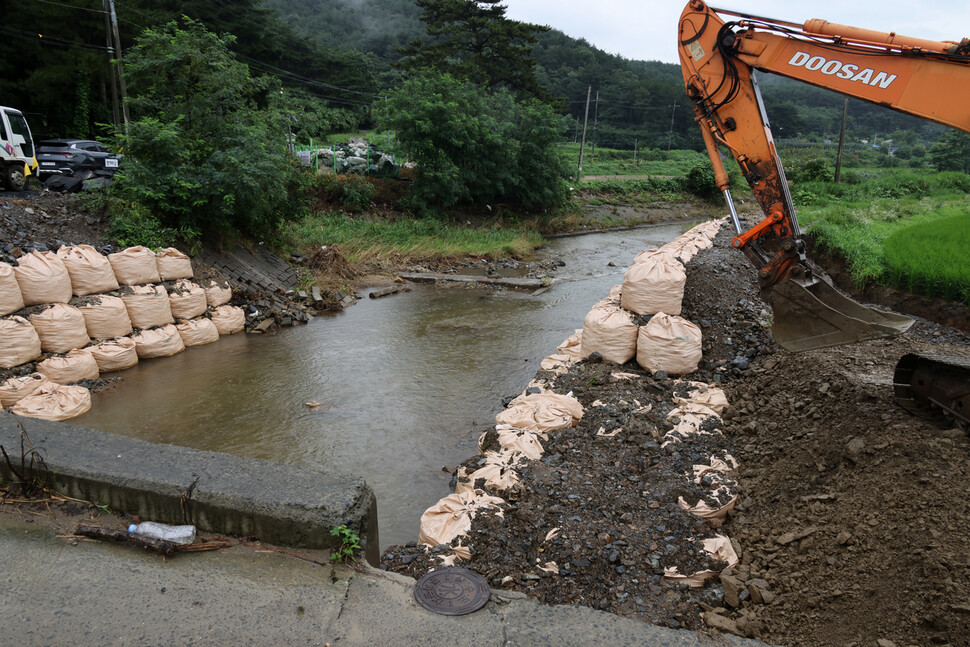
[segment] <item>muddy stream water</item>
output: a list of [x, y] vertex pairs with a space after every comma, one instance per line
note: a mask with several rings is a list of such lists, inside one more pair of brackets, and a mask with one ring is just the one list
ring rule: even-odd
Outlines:
[[535, 297], [526, 292], [417, 285], [412, 292], [374, 300], [365, 298], [346, 311], [314, 318], [308, 325], [269, 335], [235, 335], [172, 357], [146, 361], [120, 374], [124, 380], [94, 397], [92, 410], [72, 423], [141, 439], [362, 475], [377, 494], [381, 547], [416, 540], [421, 513], [451, 491], [444, 466], [453, 466], [477, 452], [477, 437], [492, 425], [504, 397], [520, 393], [539, 368], [539, 362], [579, 327], [592, 304], [606, 295], [640, 251], [669, 242], [688, 227], [684, 222], [621, 231], [555, 239], [543, 253], [564, 260], [551, 289]]

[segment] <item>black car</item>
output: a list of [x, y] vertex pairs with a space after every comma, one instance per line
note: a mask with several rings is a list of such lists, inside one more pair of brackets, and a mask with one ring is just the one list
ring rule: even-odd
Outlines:
[[38, 162], [37, 176], [42, 181], [53, 175], [68, 175], [85, 179], [98, 175], [112, 175], [117, 169], [121, 156], [111, 153], [107, 146], [94, 140], [66, 139], [48, 140], [39, 142], [36, 151], [36, 158]]

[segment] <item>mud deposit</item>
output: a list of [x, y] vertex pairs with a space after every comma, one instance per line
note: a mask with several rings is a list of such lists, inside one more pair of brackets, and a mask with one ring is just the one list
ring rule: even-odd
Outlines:
[[[722, 231], [714, 249], [700, 251], [689, 265], [683, 315], [701, 326], [705, 336], [703, 365], [691, 378], [719, 384], [732, 404], [718, 424], [725, 435], [701, 448], [689, 442], [661, 450], [658, 440], [670, 425], [664, 418], [680, 385], [662, 376], [649, 376], [633, 362], [623, 365], [585, 361], [558, 377], [540, 373], [558, 393], [573, 392], [587, 411], [576, 427], [550, 433], [542, 460], [528, 463], [517, 490], [504, 492], [504, 517], [479, 514], [462, 544], [471, 549], [471, 562], [457, 561], [484, 575], [493, 587], [519, 590], [545, 602], [580, 604], [671, 627], [701, 628], [708, 625], [782, 645], [970, 645], [970, 576], [967, 435], [916, 419], [892, 403], [891, 380], [896, 361], [908, 351], [970, 355], [966, 334], [920, 319], [904, 337], [793, 355], [778, 350], [769, 334], [770, 309], [758, 298], [753, 272]], [[703, 487], [686, 478], [698, 453], [725, 450], [738, 459], [739, 504], [720, 528], [679, 509], [678, 498], [703, 498]], [[742, 561], [699, 590], [663, 578], [664, 567], [677, 566], [681, 574], [725, 567], [699, 550], [699, 540], [721, 533], [731, 537]], [[411, 544], [391, 547], [383, 555], [383, 567], [418, 577], [442, 563], [443, 546], [427, 552]], [[598, 429], [623, 429], [613, 437], [596, 436]], [[552, 560], [559, 566], [558, 574], [539, 568]], [[636, 373], [636, 379], [616, 378], [616, 372]], [[465, 463], [475, 468], [481, 459], [476, 455]]]

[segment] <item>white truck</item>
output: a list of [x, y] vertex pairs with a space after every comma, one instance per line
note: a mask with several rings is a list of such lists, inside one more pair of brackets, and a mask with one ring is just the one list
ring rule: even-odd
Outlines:
[[12, 191], [23, 191], [26, 187], [28, 178], [37, 168], [34, 146], [30, 130], [26, 120], [22, 113], [18, 110], [0, 105], [0, 176], [6, 188]]

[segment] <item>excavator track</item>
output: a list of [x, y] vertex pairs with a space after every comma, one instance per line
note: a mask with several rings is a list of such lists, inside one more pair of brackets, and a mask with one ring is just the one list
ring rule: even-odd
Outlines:
[[894, 375], [894, 396], [898, 404], [915, 415], [942, 425], [955, 424], [965, 430], [970, 430], [970, 359], [957, 356], [926, 354], [907, 354], [898, 361]]

